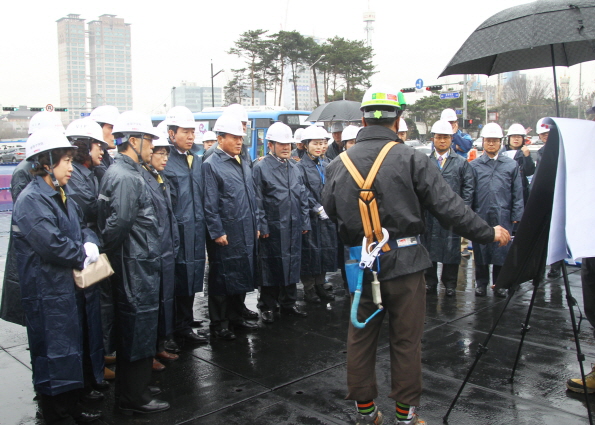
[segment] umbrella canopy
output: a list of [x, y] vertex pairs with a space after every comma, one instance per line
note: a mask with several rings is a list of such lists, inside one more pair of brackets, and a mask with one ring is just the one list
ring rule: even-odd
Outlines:
[[552, 66], [551, 45], [554, 45], [555, 66], [568, 66], [595, 59], [595, 2], [591, 0], [539, 0], [534, 2], [510, 8], [500, 12], [489, 18], [475, 30], [455, 55], [440, 76], [459, 74], [482, 74], [491, 75], [511, 71]]
[[345, 100], [340, 100], [321, 105], [314, 110], [306, 120], [314, 122], [319, 121], [354, 121], [362, 119], [362, 113], [360, 110], [361, 103], [360, 102]]

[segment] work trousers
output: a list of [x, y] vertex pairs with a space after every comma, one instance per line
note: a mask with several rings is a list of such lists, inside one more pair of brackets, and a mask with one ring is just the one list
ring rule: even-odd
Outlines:
[[209, 293], [208, 296], [208, 304], [210, 323], [210, 329], [214, 331], [225, 329], [229, 329], [229, 325], [243, 321], [242, 314], [245, 307], [244, 302], [245, 298], [245, 294], [225, 295], [213, 295]]
[[595, 328], [595, 257], [586, 257], [582, 259], [581, 273], [583, 297], [585, 314], [592, 327]]
[[130, 362], [124, 359], [123, 356], [118, 355], [116, 358], [116, 384], [115, 395], [119, 397], [120, 403], [124, 403], [135, 406], [141, 406], [150, 402], [152, 398], [148, 388], [151, 378], [153, 357], [146, 358]]
[[262, 311], [275, 311], [277, 307], [277, 303], [283, 308], [290, 309], [294, 306], [297, 300], [297, 284], [289, 284], [291, 285], [265, 286], [260, 287], [260, 299], [257, 307]]
[[[481, 287], [486, 288], [490, 281], [490, 277], [489, 264], [485, 265], [481, 265], [475, 264], [476, 287]], [[492, 276], [492, 284], [496, 284], [497, 279], [502, 267], [498, 265], [493, 265]]]
[[[384, 318], [388, 313], [391, 374], [391, 392], [388, 396], [398, 402], [419, 406], [422, 388], [421, 351], [421, 340], [424, 326], [426, 298], [424, 272], [420, 271], [380, 283], [384, 310], [375, 317], [362, 329], [355, 328], [350, 321], [349, 325], [347, 347], [347, 376], [348, 392], [346, 399], [363, 401], [375, 399], [378, 395], [375, 368], [379, 335]], [[358, 321], [362, 322], [377, 310], [377, 306], [373, 303], [371, 284], [364, 284], [357, 313]]]
[[309, 290], [315, 287], [316, 286], [322, 286], [324, 283], [325, 277], [325, 273], [323, 273], [318, 275], [312, 276], [300, 276], [300, 279], [303, 285], [304, 291], [304, 292]]
[[81, 415], [82, 409], [79, 403], [80, 395], [80, 389], [76, 389], [52, 396], [40, 393], [39, 394], [39, 404], [42, 415], [47, 425], [75, 425], [76, 423], [75, 418]]
[[179, 335], [186, 334], [192, 331], [192, 323], [194, 319], [193, 314], [193, 308], [195, 295], [194, 294], [190, 296], [175, 296], [175, 333]]
[[[442, 274], [440, 279], [446, 288], [450, 288], [455, 289], [457, 285], [458, 274], [459, 268], [459, 264], [442, 264]], [[433, 262], [433, 267], [426, 269], [425, 274], [426, 286], [434, 288], [437, 288], [439, 279], [438, 276], [437, 262]]]

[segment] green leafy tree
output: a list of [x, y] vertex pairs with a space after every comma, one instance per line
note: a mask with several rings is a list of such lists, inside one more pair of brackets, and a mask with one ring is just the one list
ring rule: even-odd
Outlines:
[[248, 82], [246, 75], [246, 68], [240, 69], [232, 69], [233, 77], [224, 88], [224, 93], [225, 101], [227, 105], [235, 103], [241, 103], [241, 98], [247, 87]]
[[[419, 99], [412, 105], [407, 105], [407, 110], [411, 118], [415, 118], [415, 122], [422, 122], [426, 127], [428, 134], [432, 125], [439, 120], [442, 112], [445, 108], [458, 109], [462, 109], [463, 99], [447, 99], [441, 100], [438, 95], [431, 95]], [[485, 119], [485, 110], [483, 106], [484, 101], [469, 100], [467, 103], [467, 118], [474, 120], [471, 129], [463, 130], [467, 132], [471, 130], [477, 131], [478, 127]]]
[[251, 85], [251, 104], [254, 105], [255, 93], [258, 75], [257, 74], [259, 65], [265, 53], [265, 49], [263, 46], [263, 41], [262, 36], [268, 31], [260, 29], [255, 30], [249, 30], [241, 34], [239, 39], [235, 43], [235, 47], [231, 48], [228, 53], [230, 54], [234, 54], [245, 59], [249, 70]]

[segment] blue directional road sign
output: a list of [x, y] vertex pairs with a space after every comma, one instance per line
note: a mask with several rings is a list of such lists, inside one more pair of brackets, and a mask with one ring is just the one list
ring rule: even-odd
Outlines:
[[448, 93], [441, 93], [440, 95], [440, 99], [444, 100], [445, 99], [456, 99], [460, 97], [460, 93], [458, 92], [452, 92]]
[[415, 87], [418, 89], [422, 89], [423, 87], [423, 81], [421, 78], [416, 80]]
[[463, 110], [459, 109], [456, 109], [455, 111], [457, 115], [461, 115], [463, 114]]
[[90, 116], [90, 113], [88, 112], [82, 112], [80, 115], [81, 117], [85, 117]]

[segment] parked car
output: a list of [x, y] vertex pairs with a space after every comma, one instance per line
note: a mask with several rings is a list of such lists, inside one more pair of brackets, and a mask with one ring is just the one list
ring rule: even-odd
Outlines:
[[432, 151], [432, 148], [429, 146], [423, 145], [419, 145], [421, 146], [414, 146], [414, 149], [427, 155], [429, 157]]
[[478, 137], [473, 143], [473, 147], [474, 147], [479, 151], [483, 151], [483, 139], [482, 137]]
[[24, 146], [19, 148], [10, 148], [5, 150], [0, 153], [0, 160], [4, 163], [16, 163], [22, 161], [25, 157], [25, 150]]
[[424, 146], [424, 144], [419, 140], [408, 140], [404, 142], [406, 143], [405, 144], [412, 147]]

